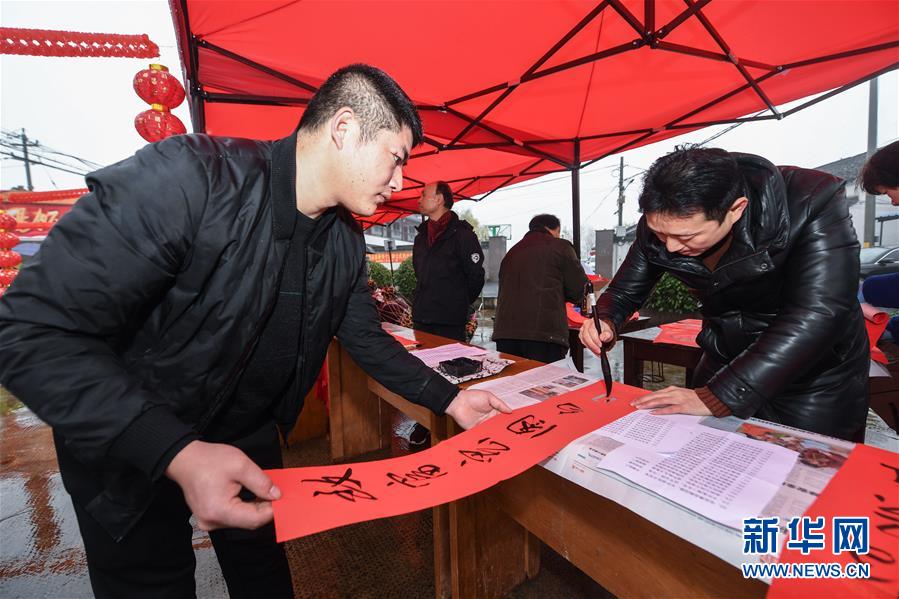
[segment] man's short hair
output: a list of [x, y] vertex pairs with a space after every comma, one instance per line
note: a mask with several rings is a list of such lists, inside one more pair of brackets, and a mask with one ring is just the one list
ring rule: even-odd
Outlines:
[[720, 223], [735, 200], [743, 195], [743, 179], [736, 161], [727, 151], [718, 148], [681, 147], [656, 160], [644, 176], [644, 186], [639, 199], [639, 207], [643, 213], [659, 213], [680, 217], [688, 217], [702, 212], [708, 220], [716, 220]]
[[440, 194], [443, 199], [443, 203], [445, 208], [450, 209], [453, 207], [453, 193], [451, 188], [447, 182], [443, 181], [437, 181], [436, 184], [436, 193]]
[[859, 176], [861, 186], [868, 194], [877, 195], [880, 188], [899, 188], [899, 140], [883, 147], [876, 151], [864, 166]]
[[549, 214], [540, 214], [533, 217], [529, 223], [529, 231], [542, 231], [559, 229], [561, 226], [560, 220], [555, 215]]
[[411, 130], [414, 148], [421, 142], [423, 135], [421, 119], [412, 101], [395, 81], [381, 69], [365, 64], [352, 64], [338, 70], [328, 77], [310, 101], [300, 120], [298, 129], [302, 131], [314, 131], [321, 127], [342, 107], [349, 107], [355, 112], [360, 122], [362, 141], [371, 140], [379, 130], [400, 131], [403, 125]]

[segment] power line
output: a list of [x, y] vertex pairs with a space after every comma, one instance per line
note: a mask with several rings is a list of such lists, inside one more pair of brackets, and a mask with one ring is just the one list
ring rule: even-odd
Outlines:
[[[14, 159], [25, 161], [26, 177], [30, 177], [29, 165], [32, 161], [29, 154], [33, 154], [42, 161], [44, 166], [83, 176], [89, 172], [103, 167], [103, 165], [93, 161], [71, 154], [57, 150], [35, 140], [28, 140], [24, 129], [19, 133], [4, 129], [1, 134], [7, 139], [0, 139], [0, 146], [12, 150], [21, 151], [23, 156], [13, 156]], [[48, 154], [69, 158], [81, 164], [76, 165], [50, 157]], [[66, 169], [81, 169], [81, 172], [74, 172]], [[65, 168], [54, 167], [53, 164], [60, 165]]]
[[8, 152], [0, 152], [0, 155], [7, 156], [11, 158], [25, 162], [28, 164], [34, 164], [47, 167], [77, 175], [84, 176], [86, 173], [71, 170], [32, 159], [27, 159]]
[[[33, 152], [29, 152], [29, 159], [33, 156], [46, 162], [50, 162], [61, 166], [73, 169], [81, 169], [85, 168], [79, 165], [75, 165], [49, 157], [40, 152]], [[0, 147], [3, 147], [9, 150], [20, 151], [19, 147], [13, 144], [10, 144], [6, 142], [0, 141]], [[91, 171], [86, 170], [81, 174], [86, 174]]]

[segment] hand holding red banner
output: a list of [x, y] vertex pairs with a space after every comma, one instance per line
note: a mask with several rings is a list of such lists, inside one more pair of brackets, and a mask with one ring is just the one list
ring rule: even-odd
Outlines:
[[350, 464], [274, 470], [265, 471], [282, 492], [282, 499], [273, 502], [277, 541], [281, 542], [345, 525], [383, 517], [388, 517], [428, 508], [473, 494], [520, 473], [553, 454], [572, 441], [633, 411], [630, 402], [644, 393], [641, 389], [616, 385], [613, 389], [613, 400], [606, 400], [598, 383], [580, 390], [555, 397], [540, 404], [497, 416], [426, 451], [392, 459]]

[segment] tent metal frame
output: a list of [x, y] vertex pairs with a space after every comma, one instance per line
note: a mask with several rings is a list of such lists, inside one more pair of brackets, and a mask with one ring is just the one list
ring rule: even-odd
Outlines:
[[[517, 79], [499, 83], [446, 101], [440, 105], [418, 105], [420, 111], [442, 111], [467, 123], [447, 144], [426, 136], [424, 141], [432, 150], [413, 154], [412, 159], [447, 151], [490, 148], [532, 155], [537, 160], [518, 173], [468, 177], [447, 182], [453, 184], [464, 184], [453, 193], [461, 199], [470, 199], [461, 193], [467, 187], [484, 178], [504, 180], [480, 200], [523, 175], [538, 175], [567, 171], [571, 172], [574, 247], [580, 255], [580, 169], [625, 150], [663, 131], [695, 129], [715, 125], [771, 120], [778, 120], [899, 67], [897, 62], [784, 112], [778, 110], [760, 85], [768, 79], [793, 69], [899, 47], [899, 40], [779, 65], [772, 65], [736, 55], [702, 10], [713, 0], [683, 0], [685, 7], [678, 15], [660, 27], [656, 27], [655, 0], [644, 0], [644, 22], [640, 21], [620, 0], [602, 0], [522, 74]], [[490, 113], [523, 84], [643, 47], [732, 64], [746, 83], [659, 127], [561, 139], [517, 139], [491, 126], [486, 120]], [[318, 86], [291, 76], [197, 37], [191, 31], [186, 0], [168, 0], [179, 35], [178, 42], [190, 97], [190, 112], [196, 130], [205, 131], [205, 102], [279, 106], [301, 106], [306, 104]], [[296, 87], [299, 93], [296, 97], [214, 92], [205, 91], [199, 68], [201, 49], [214, 53]], [[541, 68], [576, 35], [610, 8], [635, 31], [636, 37], [631, 41], [549, 67]], [[748, 89], [752, 90], [766, 107], [767, 113], [749, 117], [700, 121], [687, 120]], [[721, 51], [717, 52], [664, 41], [675, 29], [691, 19], [699, 22]], [[631, 136], [628, 141], [581, 164], [581, 143], [593, 139]], [[453, 107], [467, 101], [499, 92], [498, 96], [474, 118]], [[569, 162], [539, 147], [549, 144], [571, 143], [574, 158]], [[498, 141], [465, 144], [464, 137], [476, 129], [494, 136]], [[746, 67], [766, 71], [760, 77], [753, 77]], [[384, 210], [412, 214], [410, 210], [385, 206]], [[545, 162], [555, 166], [547, 170], [531, 170]], [[413, 188], [424, 184], [416, 181]]]

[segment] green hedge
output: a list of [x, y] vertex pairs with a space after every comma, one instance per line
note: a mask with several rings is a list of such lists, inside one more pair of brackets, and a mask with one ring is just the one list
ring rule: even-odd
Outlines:
[[400, 293], [411, 303], [414, 299], [414, 292], [416, 284], [416, 279], [412, 259], [408, 258], [402, 262], [395, 272], [396, 285]]
[[387, 267], [380, 263], [370, 261], [369, 278], [374, 282], [377, 287], [381, 287], [392, 286], [393, 284], [390, 271]]
[[687, 313], [697, 311], [699, 307], [697, 301], [682, 282], [666, 272], [657, 283], [644, 306], [649, 309], [661, 312], [670, 312]]

